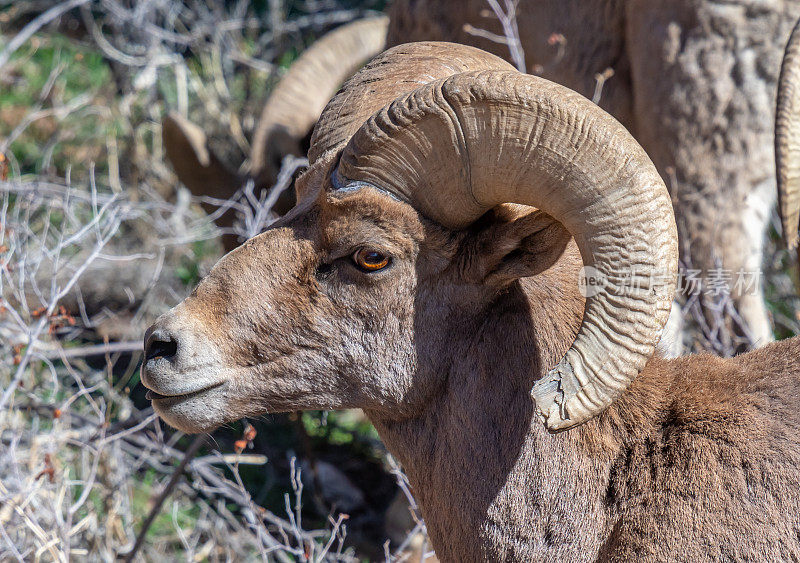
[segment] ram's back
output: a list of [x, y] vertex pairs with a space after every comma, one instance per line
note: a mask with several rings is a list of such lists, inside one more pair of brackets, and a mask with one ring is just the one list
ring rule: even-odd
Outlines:
[[652, 432], [623, 450], [613, 468], [608, 493], [609, 507], [618, 519], [602, 553], [605, 560], [736, 561], [747, 560], [800, 561], [800, 338], [792, 338], [729, 360], [708, 356], [696, 356], [662, 363], [657, 371], [671, 381]]

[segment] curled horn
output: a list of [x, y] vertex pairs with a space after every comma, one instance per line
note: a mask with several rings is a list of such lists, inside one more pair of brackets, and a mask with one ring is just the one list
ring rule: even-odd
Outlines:
[[776, 168], [779, 206], [779, 211], [785, 243], [790, 250], [798, 245], [798, 224], [800, 220], [800, 22], [798, 22], [792, 32], [786, 48], [782, 64], [778, 86], [775, 133]]
[[[621, 124], [579, 94], [543, 79], [507, 69], [459, 73], [427, 84], [401, 96], [366, 120], [346, 144], [333, 177], [335, 186], [365, 181], [410, 202], [421, 213], [451, 229], [464, 228], [497, 204], [514, 203], [535, 206], [559, 220], [574, 235], [585, 264], [604, 274], [627, 276], [634, 291], [615, 290], [613, 283], [586, 300], [583, 321], [575, 340], [560, 362], [531, 391], [541, 419], [551, 431], [564, 430], [583, 423], [606, 409], [641, 371], [653, 353], [669, 313], [674, 294], [677, 265], [677, 233], [669, 194], [650, 159]], [[405, 59], [399, 58], [393, 64], [402, 68]], [[442, 48], [440, 57], [447, 60], [448, 50]], [[396, 72], [387, 64], [385, 73]]]
[[[514, 70], [513, 66], [500, 58], [475, 48], [459, 44], [436, 42], [421, 42], [396, 46], [377, 56], [348, 81], [333, 98], [322, 113], [314, 130], [308, 155], [312, 167], [325, 156], [341, 150], [353, 135], [369, 117], [401, 95], [406, 94], [430, 82], [464, 72], [480, 70]], [[297, 187], [299, 200], [303, 195], [304, 183], [299, 183]]]

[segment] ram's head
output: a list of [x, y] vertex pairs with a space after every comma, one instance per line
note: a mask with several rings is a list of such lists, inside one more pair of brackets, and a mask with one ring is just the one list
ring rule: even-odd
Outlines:
[[[552, 431], [576, 426], [601, 412], [623, 392], [652, 354], [672, 303], [678, 251], [669, 194], [648, 157], [622, 126], [582, 96], [543, 79], [519, 73], [498, 58], [466, 46], [420, 42], [388, 50], [352, 78], [326, 108], [312, 137], [311, 167], [298, 184], [298, 206], [275, 225], [223, 258], [185, 302], [160, 318], [146, 335], [146, 360], [141, 381], [150, 389], [156, 411], [170, 424], [189, 431], [207, 430], [228, 421], [265, 412], [315, 408], [361, 407], [390, 418], [412, 416], [438, 395], [461, 334], [479, 329], [482, 315], [521, 278], [556, 271], [573, 238], [585, 264], [605, 273], [617, 272], [635, 277], [635, 291], [602, 290], [586, 298], [581, 327], [571, 346], [556, 367], [544, 366], [532, 392], [540, 417]], [[567, 275], [546, 278], [556, 293], [578, 283]]]

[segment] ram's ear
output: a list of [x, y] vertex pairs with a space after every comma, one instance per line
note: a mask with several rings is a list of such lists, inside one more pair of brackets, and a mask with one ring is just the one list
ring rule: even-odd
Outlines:
[[471, 281], [492, 285], [506, 285], [520, 278], [532, 276], [550, 268], [562, 255], [571, 238], [570, 234], [563, 225], [548, 214], [530, 207], [506, 204], [498, 207], [491, 212], [477, 225], [473, 236], [469, 237], [464, 250], [462, 263], [464, 276]]
[[196, 196], [207, 196], [223, 199], [229, 199], [241, 185], [242, 179], [223, 165], [219, 158], [209, 149], [207, 137], [201, 128], [173, 111], [162, 122], [162, 138], [166, 154], [181, 182]]

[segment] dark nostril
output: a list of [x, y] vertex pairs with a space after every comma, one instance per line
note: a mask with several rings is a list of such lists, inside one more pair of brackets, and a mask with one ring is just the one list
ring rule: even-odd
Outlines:
[[172, 335], [157, 331], [147, 337], [145, 349], [145, 356], [147, 360], [159, 357], [163, 357], [169, 359], [175, 356], [177, 352], [178, 344]]

